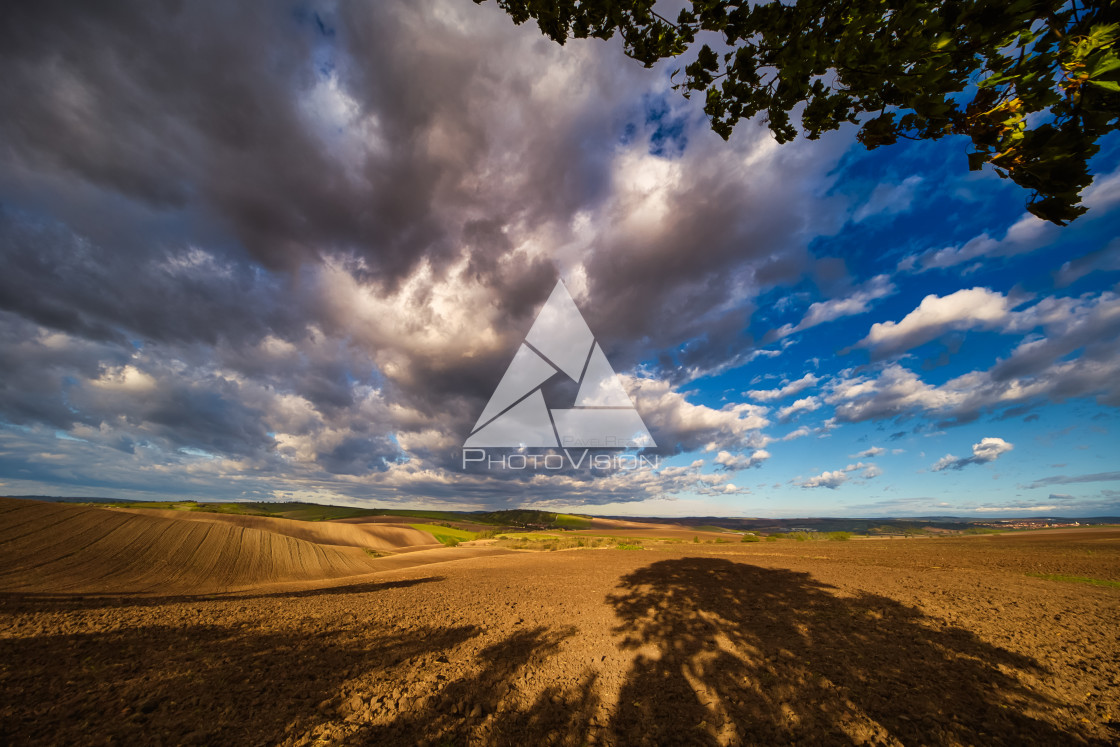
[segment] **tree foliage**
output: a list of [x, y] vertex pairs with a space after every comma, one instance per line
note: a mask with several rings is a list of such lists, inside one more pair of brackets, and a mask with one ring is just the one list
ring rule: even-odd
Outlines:
[[1098, 141], [1120, 124], [1120, 3], [1103, 0], [805, 0], [754, 4], [729, 0], [691, 0], [674, 20], [659, 14], [655, 0], [496, 0], [518, 25], [533, 18], [546, 36], [562, 44], [569, 38], [609, 38], [619, 32], [627, 55], [649, 67], [660, 59], [689, 55], [677, 88], [687, 96], [700, 93], [713, 130], [726, 139], [738, 122], [761, 113], [778, 142], [793, 140], [800, 128], [810, 140], [847, 123], [859, 126], [858, 139], [869, 149], [907, 139], [936, 139], [949, 135], [967, 135], [973, 144], [967, 163], [975, 171], [990, 163], [998, 174], [1033, 192], [1026, 207], [1036, 216], [1063, 225], [1084, 212], [1079, 193], [1092, 182], [1088, 161], [1099, 149]]

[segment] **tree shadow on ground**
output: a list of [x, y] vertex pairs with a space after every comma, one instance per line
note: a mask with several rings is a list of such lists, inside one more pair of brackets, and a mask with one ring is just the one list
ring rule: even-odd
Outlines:
[[599, 704], [594, 679], [576, 678], [566, 687], [550, 686], [526, 699], [519, 699], [518, 690], [524, 676], [543, 665], [556, 653], [563, 642], [577, 633], [575, 628], [551, 629], [539, 627], [519, 631], [483, 650], [479, 656], [481, 671], [434, 688], [432, 694], [407, 711], [390, 715], [388, 720], [364, 726], [345, 740], [345, 744], [396, 745], [465, 745], [472, 744], [503, 745], [582, 744], [588, 726]]
[[[804, 573], [759, 567], [716, 558], [684, 558], [656, 562], [624, 576], [606, 602], [616, 612], [619, 646], [634, 657], [627, 671], [612, 671], [582, 664], [600, 649], [580, 649], [579, 629], [564, 625], [512, 628], [494, 635], [472, 625], [392, 625], [373, 596], [360, 604], [315, 600], [311, 607], [266, 606], [280, 617], [263, 628], [253, 613], [236, 620], [216, 609], [168, 607], [182, 624], [144, 612], [151, 624], [106, 632], [34, 633], [0, 639], [0, 743], [248, 744], [505, 745], [618, 745], [861, 744], [1094, 744], [1066, 706], [1023, 684], [1018, 675], [1047, 676], [1033, 659], [1007, 651], [888, 598], [867, 593], [848, 596]], [[71, 616], [72, 625], [112, 623], [112, 611], [96, 607]], [[378, 591], [386, 584], [319, 590], [325, 595]]]
[[1019, 674], [1042, 678], [1048, 673], [1031, 658], [1005, 650], [889, 598], [868, 593], [848, 595], [801, 572], [757, 567], [714, 557], [658, 561], [623, 577], [616, 592], [606, 598], [620, 619], [615, 631], [634, 658], [614, 704], [605, 704], [598, 677], [590, 668], [550, 675], [548, 687], [521, 687], [535, 670], [549, 668], [562, 643], [578, 631], [541, 628], [520, 631], [482, 651], [480, 668], [432, 689], [436, 694], [405, 710], [375, 714], [377, 721], [347, 735], [345, 744], [630, 745], [924, 744], [1094, 744], [1073, 717], [1061, 723], [1063, 704], [1022, 683]]
[[610, 599], [620, 617], [623, 646], [638, 654], [608, 728], [618, 744], [839, 744], [893, 742], [908, 744], [1073, 744], [1091, 742], [1072, 722], [1063, 729], [1039, 718], [1040, 712], [1063, 707], [1021, 683], [1015, 673], [1046, 674], [1035, 661], [984, 642], [966, 630], [949, 627], [891, 599], [867, 593], [847, 597], [805, 573], [760, 567], [714, 558], [687, 558], [657, 562], [627, 575]]
[[347, 681], [365, 672], [380, 671], [439, 655], [480, 634], [475, 626], [431, 627], [371, 634], [362, 621], [318, 631], [263, 632], [238, 625], [155, 625], [110, 632], [0, 639], [0, 744], [277, 744], [286, 731], [310, 729], [336, 713], [335, 698]]

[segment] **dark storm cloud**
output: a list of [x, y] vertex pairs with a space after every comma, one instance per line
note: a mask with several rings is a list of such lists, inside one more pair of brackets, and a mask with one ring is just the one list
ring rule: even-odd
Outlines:
[[[693, 407], [667, 385], [749, 355], [754, 342], [744, 332], [760, 290], [799, 278], [810, 261], [808, 242], [838, 225], [838, 204], [821, 196], [845, 139], [770, 154], [767, 134], [743, 127], [728, 145], [710, 133], [701, 115], [666, 89], [664, 71], [646, 71], [622, 57], [617, 43], [579, 42], [560, 49], [492, 7], [421, 2], [283, 6], [156, 2], [97, 4], [5, 3], [0, 11], [0, 247], [0, 354], [5, 364], [0, 419], [22, 425], [42, 424], [82, 439], [83, 456], [102, 446], [141, 460], [160, 448], [168, 464], [179, 465], [181, 447], [238, 460], [241, 471], [276, 469], [292, 480], [389, 473], [392, 484], [443, 497], [454, 492], [443, 475], [558, 276], [582, 278], [581, 310], [618, 369], [661, 360], [638, 396], [667, 452], [703, 446], [758, 448], [761, 413]], [[587, 482], [555, 490], [599, 490], [597, 501], [645, 497], [656, 487]], [[406, 459], [436, 475], [399, 477]]]
[[0, 307], [44, 326], [95, 340], [119, 343], [138, 338], [177, 343], [214, 344], [223, 339], [241, 345], [274, 330], [296, 329], [303, 325], [298, 308], [281, 299], [287, 290], [285, 280], [241, 262], [229, 261], [179, 242], [177, 246], [153, 246], [141, 257], [87, 239], [48, 219], [0, 207], [0, 245], [4, 249], [5, 271], [0, 277]]
[[3, 370], [0, 386], [0, 419], [19, 425], [43, 423], [62, 429], [68, 428], [79, 418], [67, 401], [68, 391], [76, 382], [76, 377], [95, 378], [104, 364], [124, 365], [132, 352], [118, 346], [87, 340], [69, 340], [65, 341], [40, 337], [35, 325], [8, 312], [0, 312], [0, 360]]
[[171, 3], [57, 4], [49, 3], [6, 3], [0, 19], [0, 58], [5, 70], [5, 85], [0, 88], [0, 108], [12, 114], [0, 120], [8, 165], [37, 172], [58, 171], [160, 210], [195, 209], [226, 225], [241, 246], [267, 266], [280, 269], [314, 259], [323, 251], [348, 251], [367, 258], [382, 281], [394, 281], [423, 257], [447, 250], [442, 228], [431, 209], [443, 165], [418, 151], [407, 117], [385, 120], [392, 146], [379, 153], [363, 153], [360, 163], [344, 163], [351, 155], [334, 152], [329, 137], [321, 137], [306, 99], [321, 82], [316, 52], [331, 41], [314, 20], [315, 8], [300, 12], [224, 3]]
[[[782, 188], [782, 178], [800, 170], [796, 162], [772, 164], [749, 175], [717, 167], [719, 142], [709, 151], [698, 143], [696, 155], [686, 155], [687, 165], [680, 167], [690, 176], [667, 190], [668, 210], [655, 231], [607, 231], [608, 242], [591, 258], [587, 268], [593, 305], [589, 321], [610, 341], [615, 342], [626, 363], [633, 363], [650, 347], [669, 350], [684, 341], [691, 341], [684, 350], [675, 351], [672, 368], [711, 368], [753, 345], [743, 332], [753, 310], [750, 299], [762, 289], [797, 278], [809, 262], [806, 238], [821, 226], [810, 224], [807, 206]], [[764, 133], [746, 133], [747, 147], [761, 144]]]
[[342, 475], [363, 475], [384, 470], [388, 462], [399, 455], [399, 450], [385, 436], [358, 436], [348, 438], [319, 456], [318, 461], [327, 473]]
[[194, 448], [212, 453], [236, 456], [253, 456], [268, 441], [261, 411], [244, 401], [238, 384], [225, 380], [176, 381], [164, 376], [149, 389], [115, 388], [111, 379], [106, 385], [74, 390], [71, 400], [81, 412], [91, 415], [100, 414], [99, 422], [124, 423], [155, 439], [179, 446]]
[[[511, 70], [501, 56], [479, 54], [480, 37], [421, 17], [422, 9], [405, 4], [346, 5], [337, 18], [327, 3], [289, 13], [211, 3], [151, 3], [63, 6], [6, 3], [0, 30], [0, 56], [7, 74], [0, 90], [0, 135], [6, 144], [4, 190], [32, 212], [42, 207], [30, 185], [53, 191], [50, 209], [78, 238], [61, 231], [51, 242], [74, 263], [73, 241], [89, 239], [93, 255], [149, 255], [167, 236], [153, 229], [157, 221], [111, 195], [144, 205], [166, 224], [173, 213], [187, 214], [191, 226], [225, 226], [234, 242], [206, 242], [208, 251], [246, 249], [269, 268], [289, 268], [334, 251], [363, 259], [354, 274], [389, 287], [423, 261], [441, 275], [446, 263], [469, 251], [471, 273], [514, 318], [525, 316], [555, 278], [555, 267], [539, 257], [520, 263], [502, 229], [512, 222], [566, 215], [596, 197], [589, 183], [605, 183], [610, 164], [599, 149], [583, 153], [586, 142], [609, 141], [613, 114], [593, 114], [602, 107], [585, 107], [584, 122], [528, 123], [529, 142], [510, 144], [530, 158], [501, 166], [518, 172], [513, 186], [495, 174], [481, 193], [471, 181], [496, 165], [485, 161], [504, 145], [492, 135], [495, 97], [527, 90], [535, 72]], [[83, 276], [90, 290], [67, 307], [25, 292], [19, 300], [37, 320], [71, 329], [85, 323], [109, 286], [87, 266], [64, 267], [55, 256], [36, 259], [20, 251], [24, 271], [8, 283], [26, 289], [28, 280]], [[357, 110], [345, 123], [317, 120], [317, 90], [343, 85]], [[489, 37], [491, 52], [515, 50], [505, 21], [474, 26]], [[131, 229], [149, 229], [148, 237], [120, 236], [103, 209], [91, 215], [82, 201], [113, 210]], [[360, 119], [370, 128], [364, 147], [349, 149], [337, 129], [359, 127]], [[204, 307], [213, 308], [203, 289], [185, 288]], [[508, 214], [491, 216], [495, 189]], [[57, 205], [59, 185], [70, 192], [70, 205]], [[104, 256], [90, 256], [87, 264], [105, 267]], [[94, 188], [76, 195], [75, 181]], [[86, 330], [111, 336], [112, 326]], [[184, 321], [183, 327], [216, 329]], [[158, 323], [146, 313], [134, 319]]]
[[[507, 19], [491, 9], [472, 8], [466, 33], [454, 23], [433, 23], [426, 4], [347, 4], [336, 13], [326, 3], [287, 13], [207, 3], [57, 7], [46, 3], [6, 5], [0, 49], [7, 74], [0, 105], [17, 115], [0, 120], [11, 170], [61, 174], [163, 211], [186, 211], [206, 225], [226, 225], [238, 245], [269, 267], [290, 267], [335, 251], [362, 257], [365, 279], [391, 285], [424, 261], [439, 275], [446, 263], [468, 250], [472, 272], [514, 317], [525, 314], [554, 273], [538, 258], [523, 268], [510, 261], [514, 248], [502, 231], [510, 225], [569, 221], [573, 214], [601, 200], [611, 187], [611, 153], [626, 124], [615, 109], [582, 102], [560, 121], [514, 102], [539, 84], [548, 47], [525, 59], [522, 38], [509, 35]], [[709, 346], [722, 352], [750, 343], [737, 336], [749, 308], [706, 314], [709, 298], [725, 296], [733, 283], [786, 280], [797, 272], [802, 259], [784, 252], [806, 227], [806, 206], [770, 188], [777, 175], [764, 173], [748, 190], [715, 169], [672, 192], [673, 213], [655, 245], [621, 232], [598, 251], [590, 268], [593, 302], [605, 336], [631, 339], [656, 332], [652, 344], [673, 346], [682, 334], [699, 342], [690, 362], [701, 363]], [[351, 129], [363, 121], [379, 145], [350, 150], [340, 145], [337, 122], [316, 122], [312, 101], [329, 79], [353, 99]], [[594, 66], [580, 84], [608, 95], [640, 74], [630, 66]], [[500, 120], [507, 115], [519, 119], [517, 142], [503, 141]], [[87, 225], [74, 225], [77, 233], [121, 251]], [[593, 54], [624, 62], [614, 46], [597, 45]], [[791, 162], [781, 166], [787, 178], [801, 167]], [[692, 329], [681, 329], [679, 319], [700, 319]], [[510, 68], [508, 60], [521, 58], [524, 69]], [[505, 214], [492, 216], [493, 205], [502, 203]]]

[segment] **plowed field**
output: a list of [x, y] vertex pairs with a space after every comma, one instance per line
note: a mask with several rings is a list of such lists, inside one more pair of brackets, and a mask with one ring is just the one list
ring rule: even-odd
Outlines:
[[[1106, 745], [1120, 741], [1120, 588], [1075, 579], [1120, 582], [1120, 533], [1110, 531], [869, 542], [645, 543], [642, 550], [580, 549], [551, 552], [505, 552], [459, 546], [363, 561], [357, 548], [318, 546], [313, 563], [298, 539], [272, 576], [260, 569], [240, 575], [258, 583], [199, 593], [164, 593], [114, 569], [173, 560], [196, 576], [204, 571], [176, 549], [186, 544], [161, 519], [111, 512], [91, 546], [105, 548], [104, 568], [80, 573], [83, 594], [64, 593], [76, 571], [48, 573], [27, 562], [20, 581], [4, 566], [0, 599], [0, 744], [241, 744], [502, 745], [973, 744]], [[2, 558], [40, 556], [48, 569], [66, 566], [58, 545], [94, 535], [55, 515], [58, 541], [34, 548], [9, 526], [10, 511], [0, 516]], [[228, 531], [251, 543], [254, 529], [181, 521], [181, 532], [218, 533], [194, 545], [229, 541]], [[356, 576], [299, 580], [291, 575], [364, 571]], [[143, 537], [158, 539], [122, 565]], [[411, 555], [427, 564], [399, 567]], [[206, 568], [243, 567], [234, 560]]]

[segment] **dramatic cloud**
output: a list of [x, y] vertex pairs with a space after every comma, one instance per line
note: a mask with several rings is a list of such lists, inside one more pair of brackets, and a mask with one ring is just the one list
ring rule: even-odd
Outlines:
[[959, 470], [971, 464], [984, 464], [994, 461], [1003, 454], [1012, 450], [1014, 446], [1001, 438], [995, 437], [986, 437], [972, 446], [972, 457], [960, 458], [951, 455], [947, 455], [938, 460], [931, 468], [932, 471], [941, 471], [947, 469]]
[[[36, 347], [17, 356], [21, 386], [6, 389], [8, 420], [111, 427], [176, 446], [316, 462], [327, 472], [379, 471], [392, 459], [424, 459], [441, 468], [453, 463], [447, 447], [469, 428], [562, 266], [586, 316], [617, 367], [624, 370], [660, 347], [676, 350], [672, 376], [727, 365], [742, 347], [741, 322], [758, 290], [798, 276], [804, 259], [796, 255], [821, 212], [781, 192], [803, 175], [827, 173], [828, 161], [798, 159], [796, 149], [769, 158], [772, 143], [763, 132], [724, 145], [656, 76], [624, 62], [616, 45], [581, 42], [559, 49], [493, 8], [458, 7], [441, 3], [316, 6], [289, 17], [202, 3], [174, 10], [147, 4], [111, 12], [86, 6], [47, 24], [28, 6], [7, 8], [2, 47], [8, 73], [0, 97], [17, 116], [0, 118], [5, 143], [2, 195], [18, 195], [22, 209], [0, 206], [0, 231], [6, 262], [0, 293], [14, 344]], [[744, 431], [749, 406], [705, 419], [667, 386], [646, 402], [653, 427], [676, 449], [759, 439]], [[307, 420], [295, 434], [271, 425], [294, 401]], [[694, 249], [668, 273], [686, 235]], [[370, 413], [368, 389], [390, 405]], [[275, 392], [274, 401], [249, 395], [258, 386]], [[669, 119], [680, 129], [667, 142], [661, 138]], [[743, 159], [739, 169], [727, 169], [729, 152]], [[620, 109], [603, 109], [603, 100], [630, 102]], [[134, 390], [142, 373], [149, 389]]]
[[[619, 40], [573, 40], [561, 48], [495, 6], [446, 0], [241, 6], [215, 2], [66, 4], [49, 1], [0, 7], [0, 361], [0, 491], [22, 493], [438, 503], [452, 507], [683, 505], [702, 497], [728, 513], [808, 509], [811, 497], [791, 482], [790, 464], [835, 464], [878, 456], [862, 439], [899, 440], [990, 415], [1004, 428], [1026, 428], [1026, 409], [1092, 407], [1098, 415], [1120, 405], [1120, 315], [1114, 222], [1120, 172], [1102, 175], [1084, 195], [1091, 214], [1061, 231], [1021, 215], [1021, 194], [980, 174], [946, 178], [948, 144], [929, 143], [866, 154], [849, 129], [779, 146], [759, 122], [744, 122], [727, 142], [711, 132], [701, 104], [672, 90], [672, 60], [647, 70], [624, 57]], [[463, 468], [460, 448], [558, 278], [562, 279], [657, 443], [658, 468], [537, 474]], [[879, 468], [860, 464], [798, 481], [808, 487], [860, 486]], [[748, 506], [734, 471], [780, 486]], [[907, 352], [948, 336], [946, 358], [920, 363]], [[545, 384], [551, 402], [573, 401], [577, 386], [557, 378]], [[911, 474], [929, 463], [912, 449], [903, 461]], [[999, 345], [970, 347], [971, 336], [993, 332]], [[1108, 445], [1108, 431], [1085, 437], [1098, 452]]]

